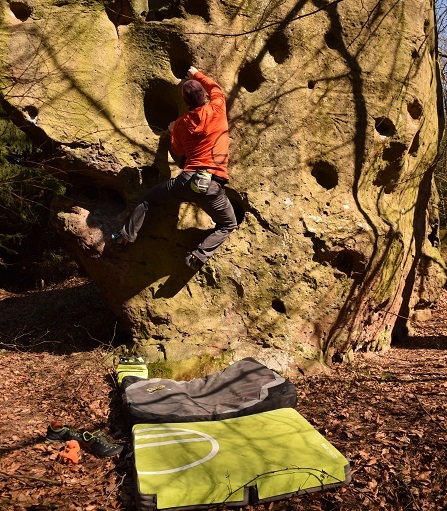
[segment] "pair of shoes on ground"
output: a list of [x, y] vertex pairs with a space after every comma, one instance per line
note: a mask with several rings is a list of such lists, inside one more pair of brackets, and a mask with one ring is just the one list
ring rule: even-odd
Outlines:
[[126, 246], [129, 242], [120, 232], [113, 232], [111, 236], [112, 239], [115, 244], [122, 248]]
[[99, 431], [92, 433], [88, 431], [80, 432], [70, 426], [64, 425], [58, 421], [52, 423], [48, 426], [45, 440], [50, 443], [55, 442], [63, 442], [71, 440], [76, 440], [82, 448], [99, 457], [112, 457], [121, 453], [123, 449], [123, 445], [113, 443], [103, 432]]

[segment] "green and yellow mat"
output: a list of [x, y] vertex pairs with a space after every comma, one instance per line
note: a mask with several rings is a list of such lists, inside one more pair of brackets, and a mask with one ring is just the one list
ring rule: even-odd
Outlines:
[[282, 408], [257, 414], [217, 421], [152, 424], [136, 424], [132, 430], [134, 445], [137, 497], [137, 506], [140, 511], [149, 511], [153, 509], [195, 508], [223, 503], [230, 505], [254, 504], [307, 492], [323, 490], [350, 482], [350, 469], [348, 460], [293, 408]]

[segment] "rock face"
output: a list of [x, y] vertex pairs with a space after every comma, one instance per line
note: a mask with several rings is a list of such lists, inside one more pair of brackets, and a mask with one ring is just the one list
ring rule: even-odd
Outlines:
[[[4, 106], [41, 149], [41, 164], [67, 178], [68, 193], [53, 204], [53, 223], [102, 292], [110, 308], [131, 328], [135, 341], [144, 342], [147, 360], [175, 362], [203, 356], [238, 358], [251, 356], [289, 375], [335, 357], [349, 358], [356, 349], [380, 349], [390, 344], [393, 335], [404, 335], [411, 314], [435, 301], [445, 281], [444, 265], [437, 249], [438, 225], [431, 164], [437, 152], [443, 118], [432, 2], [428, 0], [380, 1], [367, 0], [250, 2], [181, 0], [177, 2], [145, 0], [84, 1], [72, 0], [1, 1], [2, 94]], [[169, 151], [168, 124], [184, 111], [179, 84], [191, 63], [217, 80], [226, 92], [231, 141], [229, 194], [241, 225], [202, 271], [193, 275], [183, 264], [185, 253], [204, 237], [211, 220], [191, 204], [163, 210], [145, 224], [137, 241], [125, 251], [118, 251], [109, 239], [146, 189], [180, 171]]]

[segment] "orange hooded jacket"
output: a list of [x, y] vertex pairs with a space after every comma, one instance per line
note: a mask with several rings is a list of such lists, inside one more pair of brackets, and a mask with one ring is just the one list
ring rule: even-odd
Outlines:
[[219, 85], [201, 72], [196, 72], [193, 78], [202, 84], [209, 97], [209, 103], [190, 110], [176, 121], [171, 132], [171, 149], [178, 156], [186, 155], [186, 160], [183, 170], [193, 172], [199, 169], [206, 169], [217, 177], [228, 180], [228, 158], [229, 138], [225, 99], [223, 92]]

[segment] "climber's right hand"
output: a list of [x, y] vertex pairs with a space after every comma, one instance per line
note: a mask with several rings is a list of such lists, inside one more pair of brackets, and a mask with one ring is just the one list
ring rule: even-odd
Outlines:
[[193, 66], [191, 66], [188, 70], [186, 77], [186, 78], [191, 79], [195, 76], [194, 75], [198, 72], [198, 69]]

